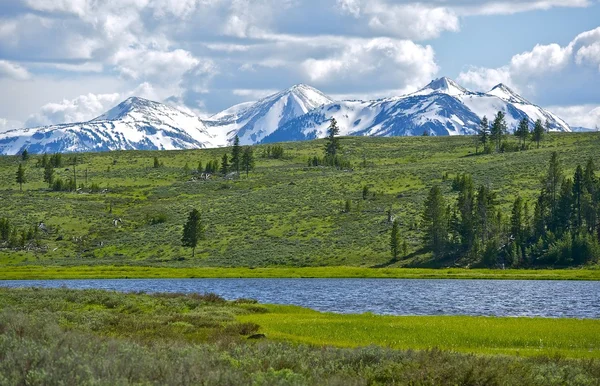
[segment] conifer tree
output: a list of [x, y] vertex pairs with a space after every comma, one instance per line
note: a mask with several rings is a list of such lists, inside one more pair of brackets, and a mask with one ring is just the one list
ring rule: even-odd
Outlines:
[[336, 136], [338, 135], [340, 130], [337, 125], [337, 122], [335, 118], [331, 118], [329, 127], [327, 131], [328, 135], [326, 144], [325, 153], [326, 158], [328, 159], [331, 165], [333, 165], [336, 156], [340, 148], [339, 144], [339, 140]]
[[242, 152], [238, 135], [236, 135], [234, 139], [233, 148], [232, 146], [231, 164], [231, 168], [236, 172], [239, 174], [240, 170]]
[[197, 169], [198, 173], [202, 173], [203, 171], [203, 166], [202, 161], [199, 161], [198, 164]]
[[159, 168], [160, 166], [160, 162], [158, 158], [158, 157], [155, 156], [153, 160], [153, 168]]
[[247, 178], [249, 174], [249, 171], [253, 170], [255, 165], [255, 159], [253, 150], [251, 146], [246, 146], [243, 150], [241, 161], [242, 166], [246, 173]]
[[583, 216], [582, 212], [583, 208], [583, 204], [582, 203], [585, 190], [584, 181], [584, 172], [581, 166], [577, 165], [573, 180], [573, 190], [572, 194], [574, 214], [574, 228], [577, 229], [583, 225]]
[[202, 223], [200, 212], [196, 209], [194, 209], [189, 213], [187, 222], [184, 226], [182, 238], [182, 246], [192, 248], [192, 257], [196, 256], [195, 255], [195, 250], [197, 246], [199, 241], [204, 239], [204, 227]]
[[225, 153], [222, 157], [221, 163], [221, 167], [220, 171], [224, 176], [228, 174], [230, 165], [229, 162], [227, 153]]
[[532, 135], [532, 139], [536, 142], [538, 149], [540, 146], [540, 144], [543, 139], [545, 131], [544, 132], [544, 127], [542, 122], [539, 118], [535, 123], [534, 128]]
[[519, 139], [519, 143], [521, 148], [523, 148], [529, 135], [529, 122], [528, 118], [524, 117], [520, 122], [515, 134]]
[[557, 226], [557, 213], [558, 201], [560, 190], [560, 185], [563, 179], [562, 167], [557, 152], [552, 152], [547, 174], [544, 180], [544, 191], [547, 197], [546, 201], [548, 202], [549, 214], [549, 224], [552, 230], [555, 230]]
[[430, 191], [426, 200], [423, 214], [424, 232], [424, 239], [426, 246], [430, 248], [437, 257], [441, 256], [444, 254], [448, 236], [448, 221], [446, 204], [440, 188], [436, 184]]
[[397, 260], [400, 254], [401, 247], [400, 242], [399, 227], [398, 220], [394, 220], [392, 227], [391, 234], [390, 245], [391, 255], [393, 260]]
[[21, 193], [22, 191], [22, 185], [27, 182], [26, 181], [25, 171], [21, 163], [19, 163], [18, 169], [16, 173], [16, 182], [19, 184], [20, 188]]
[[511, 213], [511, 218], [510, 231], [515, 243], [519, 246], [524, 242], [523, 232], [525, 219], [524, 214], [524, 209], [523, 200], [519, 195], [514, 201]]
[[49, 187], [52, 187], [54, 180], [54, 169], [52, 163], [48, 162], [45, 163], [44, 172], [44, 182], [48, 183]]
[[495, 143], [497, 153], [500, 149], [500, 145], [507, 131], [507, 125], [505, 119], [505, 115], [502, 111], [498, 111], [498, 112], [493, 122], [491, 129], [491, 138]]
[[[487, 144], [489, 140], [489, 123], [488, 119], [485, 115], [480, 122], [477, 138], [477, 143], [481, 143], [484, 148], [484, 152], [485, 151], [485, 147]], [[476, 147], [476, 151], [477, 153], [477, 149]]]
[[22, 161], [26, 161], [30, 159], [29, 153], [27, 149], [24, 149], [22, 153], [21, 154]]

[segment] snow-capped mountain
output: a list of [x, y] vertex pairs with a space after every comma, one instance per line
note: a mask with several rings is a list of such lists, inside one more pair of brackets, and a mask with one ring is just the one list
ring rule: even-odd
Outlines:
[[426, 131], [433, 135], [455, 135], [474, 134], [478, 128], [481, 118], [485, 116], [491, 121], [498, 111], [506, 113], [506, 121], [510, 131], [515, 131], [521, 119], [528, 118], [531, 127], [538, 118], [548, 123], [552, 131], [571, 131], [569, 125], [555, 115], [529, 102], [504, 85], [498, 85], [486, 93], [481, 93], [469, 91], [449, 78], [441, 78], [433, 81], [421, 90], [405, 96], [389, 98], [373, 101], [347, 101], [335, 102], [321, 106], [304, 115], [291, 120], [263, 139], [263, 143], [325, 137], [330, 118], [336, 118], [342, 135], [381, 136], [398, 136], [421, 135]]
[[253, 144], [259, 142], [293, 119], [303, 115], [320, 106], [332, 103], [333, 100], [318, 90], [303, 84], [299, 84], [278, 93], [271, 95], [253, 103], [249, 102], [234, 106], [210, 117], [206, 122], [214, 134], [219, 137], [219, 143], [230, 143], [237, 133], [242, 144]]
[[10, 155], [19, 153], [26, 149], [31, 153], [72, 152], [145, 149], [167, 150], [212, 147], [219, 145], [208, 132], [206, 126], [198, 117], [160, 103], [132, 96], [104, 114], [88, 122], [56, 125], [34, 128], [12, 130], [0, 134], [0, 154]]
[[228, 146], [237, 134], [242, 144], [249, 144], [301, 140], [324, 137], [331, 118], [337, 119], [341, 135], [374, 136], [399, 136], [420, 135], [426, 132], [433, 135], [460, 135], [476, 133], [482, 117], [486, 116], [491, 122], [498, 111], [503, 111], [510, 131], [514, 131], [522, 118], [528, 118], [531, 127], [538, 118], [547, 123], [552, 131], [571, 131], [570, 126], [557, 116], [526, 100], [501, 83], [486, 93], [469, 91], [447, 77], [435, 80], [420, 90], [408, 95], [371, 101], [334, 101], [323, 93], [309, 86], [301, 84], [254, 102], [248, 102], [233, 106], [203, 121], [191, 114], [163, 104], [136, 97], [128, 99], [99, 117], [87, 122], [8, 131], [0, 134], [0, 154], [17, 154], [26, 149], [32, 153], [75, 152], [138, 149], [183, 149]]

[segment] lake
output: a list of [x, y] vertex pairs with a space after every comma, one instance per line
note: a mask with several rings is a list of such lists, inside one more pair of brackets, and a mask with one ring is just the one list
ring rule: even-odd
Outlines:
[[252, 298], [262, 303], [288, 304], [306, 307], [321, 311], [341, 313], [362, 313], [367, 312], [390, 315], [467, 315], [482, 316], [600, 318], [600, 281], [533, 281], [511, 280], [445, 280], [393, 279], [113, 279], [87, 280], [14, 280], [0, 281], [0, 286], [11, 287], [66, 287], [76, 289], [103, 289], [130, 292], [136, 291], [151, 292], [216, 293], [227, 299]]

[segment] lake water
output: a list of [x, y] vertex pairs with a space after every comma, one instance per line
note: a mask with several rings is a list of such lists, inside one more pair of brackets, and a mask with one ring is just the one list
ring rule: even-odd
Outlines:
[[587, 318], [600, 318], [600, 282], [588, 281], [532, 281], [510, 280], [418, 280], [396, 279], [114, 279], [100, 280], [30, 280], [0, 281], [0, 286], [15, 287], [65, 287], [77, 289], [103, 289], [127, 292], [138, 291], [151, 292], [216, 293], [227, 299], [252, 298], [262, 303], [290, 304], [308, 307], [316, 310], [343, 313], [362, 313], [367, 312], [392, 315], [452, 315], [554, 317]]

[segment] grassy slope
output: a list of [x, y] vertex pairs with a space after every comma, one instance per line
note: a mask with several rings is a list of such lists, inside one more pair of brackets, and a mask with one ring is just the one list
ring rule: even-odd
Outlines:
[[[424, 385], [500, 385], [523, 384], [532, 385], [597, 384], [600, 374], [598, 321], [526, 319], [520, 331], [515, 325], [522, 319], [466, 318], [396, 318], [367, 315], [344, 316], [318, 313], [304, 309], [224, 301], [214, 296], [171, 294], [131, 294], [94, 290], [79, 291], [63, 289], [0, 289], [0, 384], [50, 385], [54, 384], [145, 385], [213, 384], [302, 385], [306, 384], [359, 385], [389, 384]], [[243, 337], [255, 330], [256, 326], [236, 319], [261, 320], [263, 328], [272, 339], [249, 341]], [[539, 354], [535, 357], [464, 354], [455, 351], [532, 354]], [[443, 350], [397, 350], [371, 344], [421, 348], [437, 346]], [[326, 347], [322, 344], [341, 346], [372, 345], [361, 348]], [[499, 334], [497, 329], [502, 326], [508, 330]], [[569, 357], [597, 357], [588, 359], [574, 359]], [[289, 331], [284, 338], [278, 330]]]
[[[88, 169], [88, 184], [97, 183], [108, 192], [93, 194], [56, 193], [46, 192], [42, 177], [43, 170], [34, 167], [35, 159], [28, 160], [27, 168], [28, 182], [20, 194], [13, 178], [18, 162], [17, 157], [0, 157], [0, 217], [8, 217], [21, 228], [44, 221], [53, 231], [43, 239], [44, 249], [17, 252], [0, 250], [0, 265], [129, 265], [183, 267], [352, 266], [385, 266], [389, 264], [388, 242], [390, 226], [386, 220], [386, 210], [392, 206], [401, 223], [401, 236], [409, 242], [410, 259], [392, 265], [430, 266], [429, 255], [421, 253], [418, 223], [425, 194], [433, 184], [441, 183], [450, 199], [450, 181], [442, 181], [443, 174], [472, 173], [477, 184], [487, 184], [500, 193], [501, 202], [507, 209], [517, 193], [531, 200], [540, 187], [539, 179], [543, 175], [551, 152], [558, 151], [569, 175], [578, 163], [584, 164], [590, 156], [600, 165], [600, 135], [596, 133], [551, 135], [542, 148], [519, 153], [473, 156], [472, 137], [421, 138], [342, 138], [343, 152], [356, 166], [366, 157], [368, 167], [357, 166], [354, 171], [339, 171], [326, 168], [305, 168], [306, 158], [322, 153], [323, 141], [314, 141], [284, 144], [287, 158], [283, 160], [258, 159], [257, 171], [234, 182], [217, 179], [206, 182], [192, 182], [182, 171], [186, 162], [193, 169], [198, 163], [220, 158], [225, 149], [164, 152], [145, 152], [137, 151], [83, 154], [78, 170], [78, 182], [83, 182]], [[190, 251], [180, 247], [181, 228], [188, 212], [193, 207], [202, 209], [208, 228], [206, 241], [202, 243], [195, 259], [190, 259]], [[165, 224], [148, 225], [145, 217], [165, 213], [168, 219]], [[363, 201], [361, 194], [363, 185], [368, 185], [375, 196]], [[153, 156], [158, 156], [166, 167], [157, 169], [151, 168]], [[352, 213], [341, 213], [346, 199], [353, 200]], [[121, 218], [124, 224], [117, 228], [112, 225], [113, 218]], [[56, 172], [65, 178], [73, 172], [62, 169]]]
[[536, 270], [504, 270], [482, 269], [442, 269], [398, 268], [384, 268], [378, 269], [354, 267], [321, 267], [289, 268], [178, 268], [122, 266], [72, 266], [68, 267], [46, 266], [5, 266], [0, 271], [0, 280], [53, 279], [113, 279], [136, 278], [391, 278], [414, 279], [475, 279], [538, 280], [600, 280], [600, 269]]
[[267, 335], [273, 338], [302, 343], [348, 347], [358, 347], [372, 344], [399, 349], [430, 349], [434, 347], [445, 350], [491, 354], [513, 354], [527, 356], [559, 354], [566, 357], [600, 357], [600, 320], [592, 320], [529, 318], [508, 318], [445, 316], [382, 316], [370, 314], [354, 315], [343, 315], [331, 313], [323, 313], [293, 306], [269, 306], [270, 313], [240, 316], [239, 321], [257, 323]]

